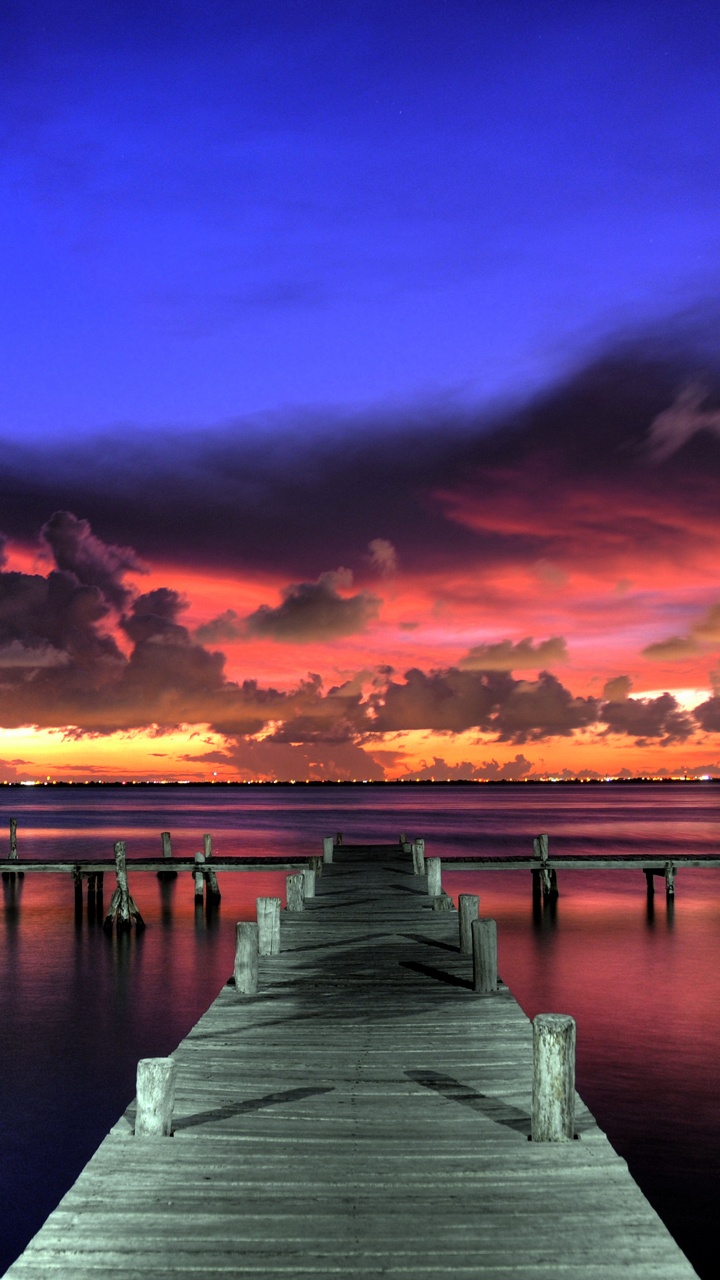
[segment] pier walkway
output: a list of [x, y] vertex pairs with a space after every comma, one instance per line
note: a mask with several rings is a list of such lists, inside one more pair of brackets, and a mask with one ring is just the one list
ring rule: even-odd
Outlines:
[[457, 913], [433, 909], [423, 881], [396, 847], [338, 848], [302, 912], [282, 914], [281, 955], [261, 959], [259, 995], [243, 998], [228, 984], [178, 1048], [174, 1137], [135, 1138], [133, 1106], [118, 1122], [47, 1222], [6, 1275], [12, 1280], [100, 1277], [247, 1277], [251, 1280], [401, 1277], [405, 1280], [581, 1278], [585, 1280], [683, 1280], [696, 1275], [583, 1104], [577, 1103], [577, 1142], [530, 1143], [531, 1026], [507, 988], [482, 996], [471, 988], [472, 958], [457, 951]]

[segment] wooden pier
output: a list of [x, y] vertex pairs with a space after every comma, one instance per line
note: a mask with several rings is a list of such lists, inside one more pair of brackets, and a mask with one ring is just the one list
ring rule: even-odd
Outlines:
[[328, 1280], [339, 1277], [450, 1280], [456, 1277], [591, 1280], [689, 1280], [695, 1273], [580, 1100], [576, 1102], [575, 1141], [530, 1142], [533, 1055], [531, 1026], [506, 986], [480, 995], [474, 987], [472, 958], [458, 949], [458, 916], [443, 897], [429, 896], [427, 881], [397, 847], [335, 848], [303, 909], [282, 914], [280, 953], [260, 957], [257, 995], [242, 995], [228, 984], [174, 1053], [176, 1084], [172, 1138], [135, 1135], [136, 1105], [130, 1105], [47, 1222], [6, 1274], [13, 1280], [44, 1280], [48, 1277], [250, 1278], [254, 1280]]

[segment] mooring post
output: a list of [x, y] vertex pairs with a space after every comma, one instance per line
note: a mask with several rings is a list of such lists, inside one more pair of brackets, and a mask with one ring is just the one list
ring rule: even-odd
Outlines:
[[[171, 833], [164, 830], [161, 834], [161, 843], [163, 860], [169, 863], [172, 861], [172, 856]], [[177, 872], [169, 867], [165, 868], [157, 872], [158, 879], [163, 880], [175, 879], [177, 876]]]
[[322, 877], [323, 858], [319, 856], [312, 856], [309, 860], [309, 864], [310, 869], [314, 870], [316, 875], [316, 879]]
[[11, 817], [9, 820], [9, 827], [10, 849], [9, 854], [10, 860], [18, 860], [17, 841], [17, 819]]
[[576, 1025], [572, 1016], [559, 1014], [538, 1014], [533, 1021], [533, 1075], [531, 1133], [534, 1142], [563, 1142], [573, 1139], [575, 1114], [575, 1069]]
[[133, 918], [138, 928], [144, 928], [144, 922], [129, 892], [126, 864], [126, 841], [116, 841], [114, 847], [117, 886], [113, 893], [103, 927], [107, 931], [112, 929], [113, 921], [117, 921], [118, 929], [130, 928]]
[[460, 894], [458, 899], [459, 919], [459, 949], [462, 954], [472, 954], [473, 949], [472, 938], [472, 923], [479, 918], [479, 895]]
[[302, 872], [289, 875], [286, 880], [286, 898], [287, 910], [295, 912], [304, 910], [304, 896], [303, 892], [304, 884], [304, 876]]
[[485, 993], [496, 992], [498, 987], [497, 964], [497, 927], [495, 919], [475, 919], [471, 925], [473, 964], [473, 988], [476, 992]]
[[253, 995], [257, 993], [258, 987], [258, 951], [259, 945], [258, 932], [258, 924], [254, 922], [237, 922], [236, 927], [236, 949], [234, 969], [235, 986], [238, 994], [247, 995]]
[[412, 844], [412, 850], [414, 874], [419, 875], [424, 875], [426, 870], [425, 865], [425, 842], [423, 838], [415, 840]]
[[303, 899], [314, 898], [316, 891], [316, 874], [313, 868], [308, 866], [303, 869], [302, 875], [303, 879]]
[[138, 1062], [136, 1082], [136, 1097], [137, 1105], [134, 1134], [139, 1137], [172, 1137], [172, 1125], [175, 1093], [176, 1063], [172, 1057], [143, 1059]]
[[534, 856], [541, 861], [540, 876], [543, 894], [545, 898], [558, 895], [557, 880], [557, 873], [555, 869], [550, 869], [548, 865], [549, 851], [549, 838], [547, 832], [533, 838]]
[[280, 897], [258, 897], [256, 901], [256, 908], [258, 931], [258, 944], [259, 956], [275, 955], [280, 953], [280, 914], [282, 903]]
[[426, 860], [427, 875], [428, 881], [427, 887], [428, 895], [432, 897], [438, 897], [443, 894], [442, 885], [442, 863], [440, 857], [434, 857]]
[[205, 877], [204, 873], [205, 855], [200, 852], [196, 852], [194, 858], [195, 868], [193, 872], [194, 880], [194, 895], [196, 903], [203, 902]]
[[332, 836], [323, 838], [323, 859], [324, 863], [332, 863], [333, 859], [333, 854], [334, 844]]
[[674, 897], [675, 866], [670, 862], [666, 862], [664, 873], [665, 877], [666, 897], [669, 899]]

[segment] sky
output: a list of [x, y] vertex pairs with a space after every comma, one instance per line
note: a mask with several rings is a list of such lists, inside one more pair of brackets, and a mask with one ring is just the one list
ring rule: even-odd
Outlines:
[[126, 780], [476, 779], [720, 774], [720, 220], [720, 12], [707, 2], [582, 0], [531, 5], [513, 0], [162, 0], [98, 4], [7, 0], [0, 13], [0, 533], [0, 780]]

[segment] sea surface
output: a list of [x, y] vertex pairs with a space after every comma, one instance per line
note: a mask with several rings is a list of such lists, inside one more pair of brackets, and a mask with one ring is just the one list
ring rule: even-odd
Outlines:
[[[500, 972], [526, 1012], [570, 1012], [578, 1026], [577, 1088], [702, 1277], [716, 1278], [720, 1250], [720, 868], [680, 870], [674, 904], [667, 905], [661, 880], [651, 905], [641, 871], [561, 871], [558, 902], [534, 910], [528, 871], [445, 872], [446, 891], [480, 893], [482, 914], [498, 920]], [[67, 1189], [132, 1097], [137, 1059], [170, 1053], [214, 998], [232, 970], [235, 921], [253, 918], [256, 896], [283, 893], [284, 875], [272, 871], [220, 875], [222, 903], [210, 914], [194, 904], [191, 873], [162, 884], [152, 873], [130, 873], [130, 888], [148, 926], [143, 933], [107, 937], [98, 917], [76, 912], [71, 876], [44, 872], [2, 882], [4, 909], [0, 940], [0, 1088], [2, 1095], [0, 1154], [0, 1274], [11, 1263]], [[547, 830], [555, 853], [717, 853], [720, 849], [720, 785], [697, 785], [341, 786], [6, 788], [0, 789], [0, 848], [11, 816], [17, 818], [19, 857], [48, 859], [112, 856], [113, 840], [126, 839], [128, 858], [160, 853], [160, 830], [170, 830], [175, 854], [191, 855], [202, 848], [202, 835], [212, 833], [214, 853], [274, 858], [322, 852], [321, 837], [342, 830], [348, 842], [395, 842], [400, 832], [426, 838], [426, 855], [530, 854], [533, 835]], [[105, 908], [113, 887], [106, 875]]]

